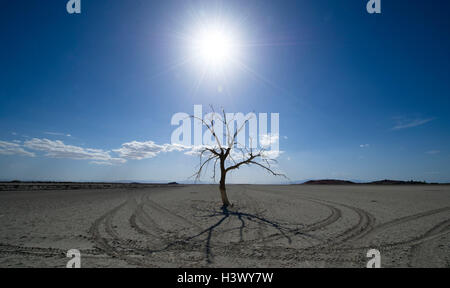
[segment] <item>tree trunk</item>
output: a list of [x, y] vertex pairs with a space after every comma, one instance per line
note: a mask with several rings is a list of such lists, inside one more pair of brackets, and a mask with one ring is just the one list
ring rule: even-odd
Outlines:
[[228, 199], [226, 192], [225, 181], [222, 182], [222, 179], [220, 182], [220, 187], [221, 197], [223, 204], [224, 207], [232, 206], [231, 205]]
[[219, 190], [220, 188], [221, 198], [223, 203], [223, 207], [226, 207], [231, 206], [226, 193], [226, 189], [225, 182], [226, 176], [225, 163], [225, 159], [221, 160], [220, 166], [221, 170], [221, 176]]

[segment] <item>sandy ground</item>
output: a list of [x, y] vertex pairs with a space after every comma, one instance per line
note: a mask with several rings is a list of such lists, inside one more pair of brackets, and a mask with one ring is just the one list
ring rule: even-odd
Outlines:
[[188, 185], [176, 187], [26, 191], [0, 191], [0, 267], [66, 267], [66, 251], [70, 249], [81, 250], [81, 267], [365, 267], [368, 260], [365, 253], [372, 248], [380, 249], [382, 267], [450, 267], [450, 186], [304, 186], [232, 185], [228, 186], [230, 200], [235, 204], [231, 209], [221, 210], [217, 185]]

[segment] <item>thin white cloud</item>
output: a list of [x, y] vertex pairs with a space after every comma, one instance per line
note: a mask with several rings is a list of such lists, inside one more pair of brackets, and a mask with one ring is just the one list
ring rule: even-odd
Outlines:
[[[140, 160], [154, 157], [161, 152], [183, 151], [191, 149], [193, 147], [187, 147], [177, 144], [168, 144], [158, 145], [152, 141], [142, 142], [134, 141], [122, 144], [121, 148], [110, 151], [99, 149], [86, 148], [67, 144], [60, 140], [51, 140], [47, 139], [34, 138], [23, 143], [24, 144], [0, 141], [0, 154], [7, 155], [20, 155], [34, 157], [35, 153], [27, 151], [24, 149], [43, 152], [45, 157], [54, 158], [60, 158], [80, 160], [93, 160], [89, 163], [97, 165], [111, 165], [124, 163], [128, 160]], [[118, 157], [112, 157], [113, 152], [118, 154]]]
[[5, 155], [18, 155], [23, 156], [34, 157], [35, 155], [34, 153], [24, 150], [19, 144], [10, 142], [2, 141], [0, 141], [0, 154]]
[[398, 118], [397, 121], [396, 125], [391, 129], [394, 130], [399, 130], [404, 129], [411, 128], [423, 125], [434, 120], [436, 118], [420, 118], [410, 119], [402, 118]]
[[[96, 165], [109, 165], [122, 164], [130, 160], [141, 160], [156, 157], [158, 154], [176, 151], [184, 152], [184, 154], [193, 156], [197, 155], [206, 146], [185, 146], [178, 144], [165, 144], [159, 145], [152, 141], [147, 141], [143, 142], [135, 141], [129, 142], [122, 144], [120, 148], [109, 151], [99, 149], [87, 148], [66, 144], [60, 140], [54, 140], [35, 138], [25, 141], [22, 145], [20, 142], [16, 143], [0, 141], [0, 154], [7, 155], [20, 155], [34, 157], [35, 153], [26, 150], [43, 152], [45, 157], [66, 159], [83, 160], [90, 160], [90, 163]], [[275, 159], [284, 151], [273, 151], [269, 150], [263, 152], [263, 158]], [[278, 141], [278, 136], [266, 137], [262, 137], [262, 141], [264, 145], [268, 146], [274, 141]], [[233, 149], [231, 156], [235, 161], [247, 156]]]
[[[237, 148], [232, 148], [230, 155], [229, 161], [241, 161], [250, 157], [249, 151], [247, 151], [244, 149]], [[215, 150], [219, 149], [218, 146], [204, 145], [200, 145], [198, 146], [184, 147], [187, 151], [183, 154], [191, 156], [199, 156], [201, 151], [207, 148], [213, 149]], [[263, 159], [272, 159], [274, 160], [280, 156], [285, 151], [273, 150], [263, 150], [261, 153]], [[202, 156], [209, 157], [207, 156], [211, 154], [208, 152]], [[270, 145], [269, 140], [267, 143]], [[276, 137], [272, 138], [275, 139]]]
[[273, 159], [273, 160], [277, 159], [280, 155], [280, 154], [284, 153], [284, 151], [274, 150], [269, 150], [267, 151], [263, 151], [262, 154], [262, 158], [265, 159]]
[[70, 134], [55, 132], [44, 132], [44, 134], [55, 136], [61, 136], [72, 137], [72, 135]]
[[88, 163], [97, 165], [101, 166], [111, 166], [115, 164], [115, 163], [110, 162], [106, 161], [92, 161]]
[[198, 145], [200, 146], [196, 146], [188, 147], [188, 152], [187, 150], [184, 154], [186, 155], [193, 156], [199, 156], [201, 152], [204, 148], [210, 148], [214, 149], [214, 146], [206, 145]]
[[64, 144], [62, 141], [58, 140], [55, 141], [47, 139], [42, 139], [34, 138], [31, 140], [25, 141], [24, 146], [25, 147], [31, 150], [41, 151], [45, 153], [45, 156], [52, 158], [65, 158], [79, 160], [90, 160], [108, 162], [117, 164], [126, 162], [126, 160], [118, 158], [113, 158], [108, 151], [105, 151], [100, 149], [84, 148], [76, 146]]
[[274, 143], [275, 143], [279, 140], [279, 136], [275, 134], [275, 135], [266, 134], [262, 134], [261, 136], [260, 134], [260, 146], [264, 148], [268, 148], [270, 146]]
[[371, 145], [367, 144], [362, 144], [361, 143], [360, 148], [367, 148]]
[[113, 150], [113, 152], [117, 153], [120, 157], [126, 159], [139, 160], [151, 158], [155, 157], [162, 152], [183, 151], [190, 148], [177, 144], [167, 144], [159, 145], [152, 141], [141, 142], [135, 141], [131, 141], [133, 142], [124, 143], [121, 148]]
[[425, 152], [427, 153], [425, 154], [435, 155], [440, 153], [440, 151], [438, 150], [430, 150]]

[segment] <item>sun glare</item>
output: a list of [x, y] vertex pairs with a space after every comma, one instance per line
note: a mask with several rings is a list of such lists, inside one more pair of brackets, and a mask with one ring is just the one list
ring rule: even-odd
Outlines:
[[221, 26], [211, 26], [199, 30], [194, 38], [194, 46], [193, 44], [194, 57], [202, 66], [206, 66], [207, 68], [216, 72], [229, 66], [237, 56], [237, 44], [235, 36], [232, 31]]

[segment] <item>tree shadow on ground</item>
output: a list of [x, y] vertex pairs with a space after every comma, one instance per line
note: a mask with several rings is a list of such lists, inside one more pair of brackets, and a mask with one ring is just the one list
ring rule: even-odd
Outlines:
[[[239, 229], [239, 242], [243, 242], [244, 234], [244, 229], [247, 228], [247, 221], [268, 226], [276, 230], [276, 233], [269, 235], [268, 237], [280, 236], [286, 240], [290, 245], [292, 242], [292, 236], [301, 236], [315, 239], [316, 237], [303, 232], [301, 228], [294, 228], [288, 227], [296, 224], [283, 223], [263, 217], [257, 213], [255, 214], [237, 210], [231, 210], [225, 206], [222, 206], [220, 210], [213, 210], [211, 211], [196, 209], [201, 211], [210, 213], [199, 217], [210, 218], [214, 218], [219, 217], [218, 221], [211, 225], [209, 227], [194, 235], [184, 239], [184, 241], [188, 241], [196, 239], [203, 235], [207, 235], [205, 242], [205, 257], [208, 264], [212, 263], [212, 258], [213, 256], [211, 250], [212, 235], [225, 221], [235, 218], [242, 224], [234, 229]], [[262, 238], [258, 240], [263, 240], [266, 238]]]
[[[219, 218], [212, 225], [191, 236], [180, 237], [171, 241], [159, 249], [137, 249], [140, 253], [153, 255], [155, 253], [165, 252], [174, 249], [178, 250], [180, 246], [184, 246], [189, 247], [189, 244], [199, 244], [204, 247], [204, 258], [207, 264], [211, 264], [213, 257], [212, 248], [213, 234], [227, 233], [235, 230], [239, 230], [239, 244], [246, 243], [246, 244], [281, 239], [286, 240], [288, 244], [292, 244], [292, 238], [295, 236], [303, 237], [305, 239], [321, 240], [318, 237], [308, 234], [305, 224], [291, 223], [284, 223], [280, 221], [276, 221], [263, 216], [261, 212], [252, 213], [238, 210], [237, 208], [228, 208], [223, 206], [219, 209], [201, 209], [198, 207], [192, 207], [197, 211], [204, 215], [195, 215], [195, 217], [208, 218]], [[247, 224], [254, 223], [260, 225], [264, 225], [275, 230], [274, 233], [251, 240], [244, 241], [244, 230], [253, 229]], [[229, 222], [235, 219], [240, 222], [240, 226], [217, 231], [227, 220]], [[202, 235], [206, 235], [206, 239], [201, 239]]]

